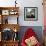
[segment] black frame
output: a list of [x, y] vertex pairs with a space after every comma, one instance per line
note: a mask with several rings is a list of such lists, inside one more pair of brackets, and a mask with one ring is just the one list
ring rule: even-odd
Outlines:
[[[37, 21], [38, 20], [38, 7], [24, 7], [24, 19], [25, 21]], [[30, 10], [33, 10], [34, 9], [34, 11], [32, 13], [34, 12], [34, 15], [36, 16], [31, 18], [30, 16], [29, 18], [26, 18], [27, 15], [26, 14], [28, 14], [26, 13], [27, 11], [26, 10], [30, 9]], [[31, 11], [30, 11], [31, 12]], [[34, 12], [35, 11], [35, 12]]]

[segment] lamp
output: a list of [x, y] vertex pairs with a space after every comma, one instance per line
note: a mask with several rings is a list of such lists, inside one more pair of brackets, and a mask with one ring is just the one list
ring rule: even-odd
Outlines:
[[15, 0], [15, 8], [17, 3], [16, 1], [18, 0]]

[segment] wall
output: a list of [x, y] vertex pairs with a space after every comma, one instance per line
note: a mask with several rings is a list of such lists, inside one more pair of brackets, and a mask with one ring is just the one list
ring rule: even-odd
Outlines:
[[24, 34], [27, 30], [28, 28], [32, 28], [37, 35], [38, 38], [41, 43], [43, 42], [43, 35], [42, 30], [43, 32], [42, 26], [21, 26], [21, 28], [19, 32], [19, 38], [21, 43], [22, 37], [23, 39]]
[[[18, 4], [16, 5], [20, 7], [19, 14], [20, 15], [19, 18], [19, 24], [22, 26], [43, 26], [43, 11], [42, 0], [17, 0], [17, 2]], [[38, 21], [24, 21], [24, 7], [38, 7]], [[8, 6], [15, 6], [15, 5], [14, 1], [16, 0], [8, 0], [10, 1], [6, 0], [0, 0], [0, 6], [4, 7], [5, 5], [5, 7]], [[20, 20], [20, 18], [21, 18], [21, 19]]]
[[[43, 11], [42, 0], [26, 0], [22, 1], [23, 0], [19, 1], [21, 4], [21, 6], [20, 10], [21, 9], [20, 14], [19, 23], [20, 21], [19, 25], [20, 24], [23, 26], [43, 26]], [[38, 7], [38, 21], [24, 21], [24, 7]], [[21, 21], [20, 19], [21, 17]]]

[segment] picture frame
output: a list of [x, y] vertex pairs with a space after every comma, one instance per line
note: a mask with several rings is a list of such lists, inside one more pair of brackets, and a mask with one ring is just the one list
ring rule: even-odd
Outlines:
[[11, 15], [16, 15], [18, 12], [14, 10], [10, 10], [9, 13]]
[[2, 10], [2, 15], [9, 15], [9, 10]]
[[24, 20], [27, 21], [37, 21], [38, 19], [38, 8], [36, 7], [24, 7]]

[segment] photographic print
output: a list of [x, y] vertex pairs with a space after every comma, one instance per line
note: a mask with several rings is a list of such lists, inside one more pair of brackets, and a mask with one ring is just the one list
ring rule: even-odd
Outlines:
[[37, 21], [38, 19], [38, 8], [36, 7], [24, 7], [24, 20], [29, 21]]
[[9, 15], [9, 10], [2, 10], [2, 15]]

